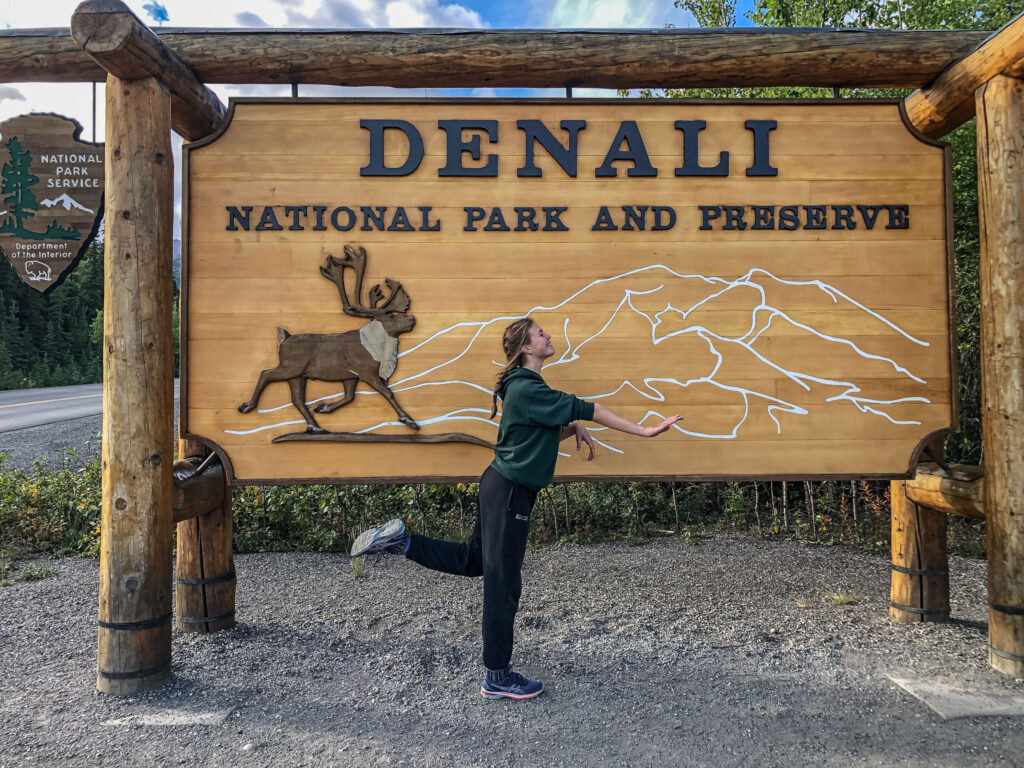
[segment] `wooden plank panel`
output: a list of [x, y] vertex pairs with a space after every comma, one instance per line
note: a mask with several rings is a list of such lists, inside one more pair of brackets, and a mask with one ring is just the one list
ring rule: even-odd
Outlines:
[[[440, 219], [441, 229], [435, 232], [387, 231], [398, 215], [396, 206], [386, 201], [360, 201], [352, 201], [357, 207], [368, 202], [373, 214], [378, 214], [374, 206], [384, 205], [388, 209], [381, 213], [385, 229], [381, 229], [360, 210], [353, 210], [356, 219], [350, 223], [348, 215], [340, 212], [338, 228], [331, 226], [328, 217], [325, 230], [317, 231], [307, 226], [302, 232], [305, 240], [313, 247], [342, 238], [355, 239], [367, 245], [405, 239], [413, 241], [425, 236], [431, 240], [448, 243], [476, 242], [477, 246], [511, 242], [535, 245], [560, 245], [571, 242], [583, 242], [605, 245], [626, 236], [651, 243], [679, 243], [681, 232], [685, 231], [685, 242], [702, 242], [742, 241], [758, 243], [766, 241], [839, 241], [860, 240], [866, 242], [890, 240], [895, 230], [887, 228], [888, 214], [884, 211], [873, 229], [838, 230], [832, 229], [752, 230], [752, 211], [745, 211], [747, 230], [701, 230], [701, 212], [697, 206], [674, 206], [671, 201], [650, 200], [651, 205], [671, 204], [677, 215], [676, 227], [661, 231], [595, 231], [590, 228], [597, 223], [599, 206], [569, 208], [560, 217], [567, 230], [514, 231], [515, 221], [508, 223], [519, 201], [512, 201], [502, 214], [510, 231], [485, 231], [486, 221], [474, 222], [476, 231], [466, 233], [467, 217], [466, 206], [433, 206], [429, 221], [432, 226]], [[919, 205], [913, 207], [910, 218], [915, 227], [914, 234], [906, 239], [923, 241], [944, 240], [945, 211], [942, 205]], [[224, 205], [191, 208], [192, 225], [199, 231], [222, 231], [230, 223]], [[282, 230], [252, 230], [243, 234], [253, 242], [288, 242], [295, 234], [279, 221]], [[798, 205], [799, 222], [805, 222], [807, 213], [802, 206], [831, 204], [836, 201], [793, 201], [785, 198], [778, 205]], [[536, 207], [557, 207], [565, 202], [558, 198], [524, 201]], [[732, 201], [718, 194], [707, 205], [732, 205]], [[331, 211], [347, 202], [326, 200], [315, 203], [329, 206]], [[240, 237], [241, 233], [225, 233], [224, 241], [230, 242]], [[612, 220], [617, 227], [624, 223], [624, 217]], [[734, 205], [749, 205], [741, 199]], [[407, 216], [416, 212], [414, 207], [406, 212]], [[542, 214], [537, 223], [544, 227]]]
[[[781, 451], [777, 441], [694, 441], [689, 449], [670, 456], [664, 451], [617, 453], [602, 450], [593, 462], [586, 462], [566, 443], [571, 455], [559, 458], [554, 480], [622, 476], [737, 477], [750, 476], [745, 467], [756, 466], [768, 476], [806, 477], [812, 474], [800, 463], [807, 456], [816, 456], [815, 467], [822, 475], [849, 476], [891, 474], [893, 465], [908, 457], [916, 446], [916, 440], [876, 440], [846, 441], [843, 445], [827, 441], [792, 441]], [[394, 467], [401, 467], [401, 477], [416, 478], [446, 477], [477, 479], [494, 456], [487, 448], [465, 444], [440, 444], [433, 447], [429, 455], [417, 451], [418, 445], [387, 445], [387, 451], [374, 450], [377, 446], [332, 444], [329, 451], [320, 450], [323, 446], [305, 443], [255, 445], [238, 454], [235, 470], [236, 481], [303, 478], [329, 480], [368, 479], [399, 479]], [[736, 474], [726, 475], [725, 466], [738, 470]], [[258, 473], [271, 467], [276, 469], [272, 475]], [[452, 467], [450, 474], [438, 472], [442, 467]], [[849, 472], [852, 465], [859, 467], [856, 473]]]
[[[756, 357], [766, 358], [776, 365], [797, 371], [814, 370], [818, 375], [837, 376], [848, 369], [850, 357], [857, 359], [860, 373], [876, 378], [903, 377], [890, 363], [868, 359], [856, 353], [851, 344], [872, 355], [897, 355], [901, 365], [923, 377], [944, 374], [945, 350], [938, 337], [927, 337], [923, 340], [933, 346], [924, 347], [888, 337], [844, 337], [850, 344], [816, 341], [810, 335], [803, 337], [762, 337], [751, 345], [727, 339], [713, 339], [714, 348], [736, 357], [738, 367], [748, 370], [758, 363]], [[691, 334], [674, 338], [673, 355], [686, 354], [685, 363], [665, 359], [665, 352], [652, 344], [641, 345], [636, 338], [601, 338], [586, 345], [574, 347], [574, 353], [586, 356], [572, 364], [573, 370], [594, 368], [600, 370], [608, 364], [602, 355], [625, 355], [645, 364], [647, 371], [684, 370], [698, 375], [718, 360], [706, 338]], [[492, 368], [494, 342], [470, 346], [470, 340], [452, 340], [441, 338], [431, 343], [429, 349], [402, 357], [393, 379], [397, 380], [409, 375], [406, 371], [424, 370], [450, 360], [444, 371], [473, 376], [471, 380], [486, 379]], [[191, 340], [190, 351], [203, 369], [222, 371], [235, 367], [257, 371], [263, 367], [273, 367], [277, 361], [277, 341], [276, 337], [265, 340], [253, 339], [248, 347], [236, 340]], [[545, 366], [549, 375], [554, 375], [564, 346], [560, 345], [555, 357]], [[778, 371], [773, 365], [763, 364], [759, 370]], [[733, 366], [726, 360], [721, 366]]]
[[[821, 260], [819, 242], [767, 242], [757, 245], [758, 265], [785, 279], [806, 272], [810, 262], [815, 267], [813, 277], [827, 281], [833, 275], [866, 275], [882, 273], [894, 275], [927, 275], [936, 273], [936, 264], [945, 259], [945, 244], [943, 240], [905, 241], [888, 239], [867, 250], [861, 242], [830, 242], [828, 260]], [[619, 242], [614, 249], [595, 250], [590, 243], [566, 243], [559, 246], [558, 259], [535, 259], [530, 262], [530, 274], [539, 278], [579, 276], [578, 260], [585, 259], [589, 270], [599, 277], [611, 277], [626, 272], [636, 259], [648, 258], [650, 264], [662, 264], [681, 273], [736, 278], [751, 270], [750, 245], [739, 241], [713, 242], [702, 243], [699, 250], [656, 247], [637, 242]], [[192, 242], [189, 255], [190, 272], [193, 278], [228, 278], [239, 273], [238, 259], [244, 259], [244, 272], [247, 277], [275, 277], [282, 273], [307, 274], [323, 264], [328, 254], [341, 255], [344, 244], [361, 242], [357, 234], [350, 240], [336, 232], [337, 238], [314, 249], [295, 243], [254, 242], [206, 240]], [[402, 279], [438, 277], [438, 263], [442, 260], [448, 274], [470, 274], [481, 268], [481, 253], [474, 249], [455, 250], [447, 243], [400, 241], [388, 244], [387, 269], [370, 263], [366, 271], [366, 281], [379, 282], [387, 274], [402, 275]], [[502, 262], [522, 258], [522, 243], [489, 243], [486, 257]]]
[[[239, 130], [229, 131], [218, 138], [219, 150], [239, 154], [258, 154], [257, 147], [279, 148], [286, 145], [293, 154], [315, 156], [322, 153], [317, 142], [329, 142], [334, 153], [359, 155], [368, 132], [358, 127], [360, 118], [392, 119], [403, 110], [375, 105], [359, 105], [358, 113], [337, 118], [294, 120], [283, 113], [280, 119], [239, 123]], [[683, 112], [669, 108], [661, 120], [635, 121], [645, 147], [661, 147], [664, 153], [677, 152], [676, 158], [682, 154], [683, 133], [674, 127], [675, 120], [705, 120], [708, 126], [700, 135], [700, 148], [711, 146], [718, 150], [750, 150], [753, 133], [743, 127], [746, 119], [775, 119], [775, 110], [755, 105], [724, 105], [717, 107], [694, 107]], [[907, 132], [893, 106], [892, 114], [897, 120], [838, 122], [818, 122], [814, 124], [814, 147], [829, 154], [856, 155], [867, 145], [881, 153], [920, 154], [934, 153], [934, 148]], [[586, 168], [599, 164], [609, 150], [622, 121], [631, 117], [620, 112], [617, 120], [588, 120], [587, 127], [578, 133], [579, 155], [593, 157], [598, 163], [581, 165]], [[438, 128], [437, 120], [408, 120], [422, 137], [424, 160], [417, 173], [433, 172], [444, 163], [448, 133]], [[461, 113], [459, 120], [498, 120], [497, 142], [481, 141], [483, 155], [505, 147], [523, 153], [525, 136], [513, 123], [491, 114], [487, 106]], [[807, 134], [797, 117], [779, 120], [780, 126], [771, 135], [772, 150], [782, 155], [804, 154], [808, 149]], [[397, 130], [385, 133], [384, 153], [408, 154], [408, 140]], [[567, 104], [561, 112], [564, 120], [583, 114], [586, 107]], [[706, 120], [705, 113], [730, 113], [716, 121]], [[338, 141], [339, 135], [351, 135], [354, 140], [348, 144]], [[565, 143], [567, 133], [556, 129], [554, 136]], [[482, 134], [481, 130], [465, 130], [466, 138]], [[855, 129], [858, 143], [850, 143], [851, 134]]]
[[[530, 295], [531, 279], [521, 277], [493, 278], [484, 276], [477, 278], [423, 279], [403, 280], [403, 286], [418, 306], [436, 305], [453, 296], [460, 296], [460, 306], [471, 312], [493, 312], [492, 317], [517, 317], [534, 307], [553, 306], [563, 302], [581, 288], [580, 281], [567, 278], [553, 278], [545, 281], [543, 296]], [[332, 284], [321, 278], [296, 277], [284, 284], [272, 278], [237, 277], [228, 284], [220, 278], [195, 279], [189, 288], [201, 303], [233, 311], [256, 312], [273, 308], [276, 312], [300, 312], [319, 305], [326, 311], [337, 312], [339, 303], [337, 291]], [[864, 290], [871, 290], [875, 308], [936, 308], [945, 298], [945, 275], [906, 276], [894, 275], [884, 280], [877, 277], [847, 276], [833, 282], [835, 288], [851, 296], [862, 295]], [[813, 285], [790, 285], [767, 279], [759, 284], [770, 301], [784, 301], [787, 309], [824, 309], [836, 307], [837, 302], [830, 293]], [[691, 308], [707, 297], [728, 287], [727, 283], [708, 284], [701, 280], [689, 279], [669, 290], [658, 291], [662, 306], [666, 300], [680, 308]], [[756, 287], [739, 283], [729, 291], [716, 297], [712, 306], [717, 310], [752, 308], [757, 306], [760, 292]], [[606, 283], [595, 286], [580, 300], [573, 301], [573, 308], [596, 305], [603, 307], [611, 300], [613, 309], [623, 298], [623, 287]], [[514, 289], [527, 299], [517, 305], [495, 306], [496, 294], [513, 295]], [[666, 278], [659, 276], [635, 281], [646, 291], [663, 284]], [[794, 276], [794, 280], [805, 282], [813, 276]]]
[[[862, 179], [844, 180], [792, 180], [767, 184], [763, 179], [730, 184], [717, 204], [744, 205], [778, 205], [781, 199], [790, 205], [874, 205], [883, 204], [942, 205], [943, 193], [931, 180], [906, 180], [889, 177], [865, 186]], [[670, 205], [678, 210], [708, 204], [708, 188], [665, 175], [645, 181], [640, 199], [635, 189], [618, 188], [607, 180], [589, 183], [572, 180], [542, 179], [522, 184], [521, 197], [513, 202], [519, 205], [561, 204], [571, 199], [573, 209], [596, 209], [600, 206]], [[351, 197], [336, 179], [289, 179], [301, 182], [306, 200], [335, 201], [337, 205], [347, 205], [358, 212], [360, 204], [404, 206], [410, 215], [410, 224], [418, 227], [422, 221], [418, 206], [431, 206], [437, 203], [437, 185], [430, 180], [409, 181], [399, 188], [386, 181], [367, 181], [359, 185], [359, 198]], [[254, 212], [252, 224], [256, 226], [264, 205], [282, 208], [274, 212], [282, 227], [291, 227], [297, 220], [300, 226], [312, 228], [316, 221], [313, 209], [289, 214], [283, 207], [296, 204], [295, 191], [290, 185], [282, 187], [280, 175], [257, 177], [254, 172], [248, 181], [209, 179], [192, 199], [195, 206], [224, 210], [223, 202], [243, 193], [258, 205]], [[490, 179], [481, 181], [467, 180], [457, 187], [453, 184], [446, 185], [447, 194], [456, 195], [469, 206], [509, 206], [508, 190]], [[322, 220], [329, 227], [333, 202]], [[864, 226], [860, 215], [854, 215], [857, 226]], [[511, 227], [517, 224], [509, 205]], [[647, 213], [649, 226], [653, 226], [653, 214]], [[884, 214], [878, 223], [885, 227]]]
[[[690, 442], [699, 438], [694, 433], [728, 436], [741, 423], [745, 439], [768, 440], [775, 438], [784, 430], [788, 439], [830, 441], [839, 430], [850, 439], [872, 439], [881, 427], [897, 429], [902, 425], [911, 436], [919, 432], [921, 424], [936, 429], [945, 426], [948, 404], [899, 404], [888, 409], [889, 417], [879, 416], [867, 421], [853, 406], [833, 407], [809, 414], [791, 414], [774, 412], [778, 425], [767, 412], [753, 414], [738, 396], [732, 404], [670, 404], [673, 413], [679, 412], [684, 418], [680, 428], [685, 432], [672, 430], [659, 441], [668, 445], [677, 441]], [[387, 422], [395, 422], [395, 413], [381, 398], [368, 396], [367, 400], [347, 413], [344, 407], [317, 420], [330, 431], [356, 431]], [[479, 419], [486, 419], [489, 409], [478, 403], [475, 412], [470, 405], [462, 409], [465, 419], [423, 426], [420, 434], [436, 434], [453, 431], [463, 431], [493, 442], [497, 431], [497, 419], [489, 425]], [[212, 434], [222, 425], [234, 423], [237, 431], [244, 431], [242, 416], [231, 409], [196, 409], [191, 413], [195, 428]], [[608, 405], [630, 420], [657, 424], [667, 407], [656, 403], [634, 405], [611, 400]], [[304, 431], [305, 424], [294, 408], [276, 412], [268, 423], [299, 422], [281, 432]], [[219, 441], [226, 445], [262, 444], [266, 438], [261, 434], [230, 435], [223, 433]], [[604, 431], [595, 426], [594, 436], [615, 444], [631, 442], [620, 433]], [[401, 434], [401, 426], [390, 432]]]
[[[735, 113], [741, 106], [744, 114], [755, 114], [756, 110], [770, 112], [773, 117], [788, 121], [796, 119], [806, 123], [831, 122], [876, 122], [891, 119], [898, 106], [892, 102], [860, 102], [852, 110], [850, 103], [817, 103], [812, 105], [789, 102], [767, 102], [738, 105], [728, 104], [729, 110], [723, 110], [721, 105], [712, 106], [679, 100], [671, 103], [668, 110], [672, 117], [665, 120], [689, 119], [689, 115], [696, 114], [709, 123], [733, 123], [735, 118], [726, 112]], [[368, 115], [376, 117], [391, 116], [395, 113], [394, 103], [354, 102], [347, 104], [304, 101], [289, 104], [285, 116], [279, 103], [244, 102], [244, 109], [237, 109], [232, 118], [233, 124], [298, 121], [310, 124], [340, 125], [347, 121], [357, 124], [359, 118]], [[457, 118], [494, 119], [513, 122], [519, 119], [540, 119], [556, 127], [561, 119], [572, 119], [569, 111], [581, 106], [579, 113], [591, 124], [609, 122], [607, 103], [599, 105], [598, 109], [582, 104], [570, 104], [533, 100], [526, 102], [488, 101], [462, 102]], [[439, 114], [437, 102], [411, 102], [401, 104], [402, 118], [416, 124], [424, 124], [435, 129]], [[665, 122], [643, 115], [643, 109], [647, 109], [655, 102], [645, 101], [629, 117], [642, 126]], [[615, 108], [627, 102], [615, 102]], [[675, 114], [686, 109], [686, 114]]]
[[[363, 324], [337, 310], [335, 314], [324, 312], [282, 313], [271, 316], [261, 312], [245, 313], [218, 312], [194, 315], [189, 327], [189, 339], [248, 339], [260, 337], [276, 338], [277, 329], [281, 327], [297, 332], [337, 333], [358, 328]], [[798, 310], [787, 313], [792, 320], [800, 324], [812, 323], [815, 329], [824, 334], [850, 333], [859, 336], [890, 335], [892, 328], [858, 310], [816, 311]], [[947, 320], [945, 314], [938, 310], [913, 309], [888, 312], [886, 318], [908, 333], [917, 337], [943, 334]], [[420, 311], [416, 309], [417, 327], [405, 337], [410, 343], [415, 339], [423, 339], [461, 322], [485, 322], [494, 317], [492, 313], [478, 311], [459, 314]], [[740, 337], [752, 328], [752, 311], [707, 311], [708, 324], [725, 336]], [[607, 313], [593, 311], [574, 313], [574, 322], [585, 328], [602, 325], [607, 319]], [[795, 324], [781, 323], [772, 328], [772, 337], [802, 335], [807, 332]], [[617, 324], [607, 329], [605, 335], [612, 338], [636, 332], [635, 327], [632, 332]], [[499, 340], [501, 328], [486, 328], [482, 336]], [[562, 333], [555, 333], [557, 339], [563, 338]]]
[[[736, 388], [753, 389], [763, 394], [804, 405], [825, 403], [845, 389], [817, 386], [807, 391], [792, 379], [715, 379], [722, 387], [693, 384], [690, 389], [701, 389], [701, 402], [711, 405], [736, 403]], [[255, 378], [248, 377], [240, 380], [220, 379], [215, 381], [195, 380], [191, 387], [191, 402], [196, 409], [234, 409], [251, 394]], [[858, 379], [858, 385], [863, 392], [885, 391], [890, 398], [921, 397], [933, 404], [949, 404], [949, 381], [941, 378], [932, 378], [924, 385], [910, 380], [903, 382], [890, 378]], [[434, 384], [420, 388], [416, 402], [423, 406], [487, 407], [489, 413], [490, 391], [488, 386], [478, 389], [460, 384]], [[546, 379], [555, 388], [591, 400], [616, 390], [607, 386], [607, 379], [560, 378], [551, 372]], [[651, 401], [661, 390], [657, 381], [645, 386], [643, 378], [624, 386], [619, 396], [622, 402], [636, 405]], [[287, 386], [283, 383], [268, 385], [259, 413], [278, 413], [291, 407]], [[342, 389], [337, 383], [312, 380], [308, 386], [306, 402], [311, 404], [325, 398], [334, 399], [342, 395]], [[363, 384], [357, 388], [357, 397], [369, 400], [381, 397]], [[394, 388], [395, 392], [407, 392], [418, 386], [412, 381]]]
[[[772, 152], [773, 164], [784, 169], [788, 178], [809, 180], [824, 179], [917, 179], [932, 180], [941, 174], [943, 158], [934, 154], [852, 155], [785, 155], [780, 152]], [[220, 154], [195, 161], [191, 176], [192, 180], [249, 180], [254, 166], [258, 166], [259, 174], [289, 181], [327, 180], [350, 181], [366, 163], [366, 156], [341, 154], [317, 157], [317, 162], [297, 162], [302, 157], [290, 154], [262, 153], [258, 157], [251, 154]], [[524, 178], [520, 180], [525, 189], [541, 186], [549, 175], [564, 179], [564, 171], [547, 153], [536, 152], [535, 162], [545, 175], [539, 179]], [[741, 148], [731, 153], [731, 163], [737, 168], [748, 168], [754, 157], [749, 148]], [[427, 179], [407, 179], [408, 184], [435, 183], [447, 186], [459, 186], [467, 180], [456, 177], [435, 177]], [[678, 165], [679, 155], [654, 155], [651, 162], [658, 168], [673, 169]], [[580, 174], [574, 181], [579, 184], [600, 184], [604, 180], [591, 174]], [[718, 154], [700, 153], [700, 165], [714, 165], [718, 160]], [[389, 165], [398, 165], [406, 157], [402, 152], [387, 156]], [[520, 167], [521, 152], [507, 155], [513, 166]], [[583, 165], [587, 167], [599, 164], [603, 158], [597, 155], [584, 157], [594, 158]], [[660, 178], [668, 179], [671, 174], [667, 171]]]
[[[603, 477], [651, 476], [901, 475], [921, 438], [952, 425], [945, 152], [908, 132], [894, 105], [708, 104], [389, 104], [237, 104], [232, 125], [217, 140], [189, 149], [186, 427], [226, 448], [239, 479], [395, 477], [465, 477], [467, 466], [486, 466], [488, 451], [468, 444], [271, 443], [273, 437], [306, 428], [284, 381], [269, 383], [252, 413], [237, 408], [252, 397], [259, 373], [279, 363], [278, 328], [293, 334], [338, 334], [363, 328], [366, 321], [343, 314], [338, 288], [318, 270], [348, 244], [367, 248], [364, 292], [387, 277], [401, 281], [416, 325], [401, 336], [390, 389], [425, 434], [458, 431], [492, 441], [498, 423], [487, 419], [504, 325], [528, 313], [552, 335], [557, 351], [543, 371], [552, 386], [598, 400], [636, 421], [681, 412], [684, 427], [651, 442], [603, 430], [594, 434], [609, 446], [594, 465], [561, 458], [559, 471]], [[425, 152], [418, 171], [403, 177], [364, 177], [369, 136], [359, 119], [399, 117], [418, 126]], [[481, 142], [482, 153], [499, 155], [497, 178], [437, 176], [448, 146], [437, 120], [498, 119], [498, 143]], [[524, 136], [515, 119], [587, 119], [579, 138], [579, 174], [571, 179], [541, 147], [535, 151], [541, 178], [517, 177], [524, 160]], [[315, 420], [327, 430], [409, 435], [385, 400], [360, 382], [354, 402]], [[561, 206], [565, 231], [485, 231], [486, 217], [467, 232], [466, 206], [501, 207], [511, 228], [517, 225], [515, 207]], [[629, 177], [629, 160], [615, 161], [616, 177], [595, 177], [623, 120], [634, 120], [658, 177]], [[700, 164], [714, 166], [722, 149], [732, 152], [728, 176], [675, 177], [683, 161], [683, 134], [673, 126], [676, 119], [707, 120], [700, 137]], [[623, 206], [669, 206], [677, 218], [672, 228], [595, 231], [601, 206], [624, 225]], [[768, 154], [778, 176], [746, 176], [755, 159], [746, 119], [777, 119]], [[754, 206], [799, 206], [799, 230], [754, 229]], [[705, 230], [700, 206], [740, 206], [746, 229], [724, 229], [726, 211]], [[312, 407], [343, 396], [341, 381], [309, 381], [304, 398]], [[360, 206], [385, 206], [385, 226], [404, 209], [413, 231], [379, 231]], [[382, 156], [392, 168], [404, 162], [409, 147], [396, 130], [386, 133]], [[253, 206], [248, 225], [228, 231], [228, 206]], [[356, 218], [348, 231], [332, 224], [329, 215], [338, 206], [350, 206]], [[359, 342], [356, 334], [317, 342], [328, 355]], [[854, 206], [856, 229], [838, 229], [835, 205]], [[825, 229], [807, 229], [808, 206], [826, 206]], [[281, 229], [256, 229], [268, 205]], [[880, 206], [870, 231], [858, 206]], [[440, 231], [419, 230], [421, 205]], [[907, 225], [891, 212], [886, 206], [906, 205]]]

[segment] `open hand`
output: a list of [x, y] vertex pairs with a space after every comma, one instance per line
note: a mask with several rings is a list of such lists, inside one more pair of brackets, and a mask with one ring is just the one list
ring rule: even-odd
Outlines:
[[682, 420], [682, 416], [677, 414], [656, 425], [644, 428], [643, 437], [653, 437], [666, 431], [675, 423]]

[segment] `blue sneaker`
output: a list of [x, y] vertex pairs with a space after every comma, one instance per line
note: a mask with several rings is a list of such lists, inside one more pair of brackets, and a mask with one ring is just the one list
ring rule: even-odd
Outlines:
[[540, 695], [543, 691], [544, 687], [542, 682], [529, 679], [520, 674], [513, 672], [510, 664], [506, 669], [504, 678], [499, 682], [493, 681], [486, 674], [481, 687], [481, 694], [488, 699], [510, 698], [515, 699], [528, 699]]
[[354, 542], [350, 552], [351, 557], [382, 552], [401, 554], [405, 552], [409, 537], [402, 520], [398, 519], [393, 519], [382, 526], [365, 531]]

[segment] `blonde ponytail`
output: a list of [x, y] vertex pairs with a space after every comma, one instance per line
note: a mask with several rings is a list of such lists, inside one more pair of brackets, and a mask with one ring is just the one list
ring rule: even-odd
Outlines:
[[504, 331], [502, 340], [503, 350], [508, 362], [497, 377], [492, 396], [492, 410], [489, 418], [493, 419], [497, 412], [497, 406], [498, 392], [506, 375], [514, 369], [522, 365], [523, 357], [522, 350], [529, 342], [529, 332], [534, 323], [533, 318], [525, 317], [510, 324]]

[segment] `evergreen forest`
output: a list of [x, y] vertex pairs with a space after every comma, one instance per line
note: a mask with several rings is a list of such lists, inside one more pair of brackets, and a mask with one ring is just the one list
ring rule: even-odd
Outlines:
[[88, 249], [59, 286], [45, 295], [23, 283], [9, 263], [0, 264], [0, 389], [17, 389], [100, 382], [102, 370], [103, 244], [97, 240]]

